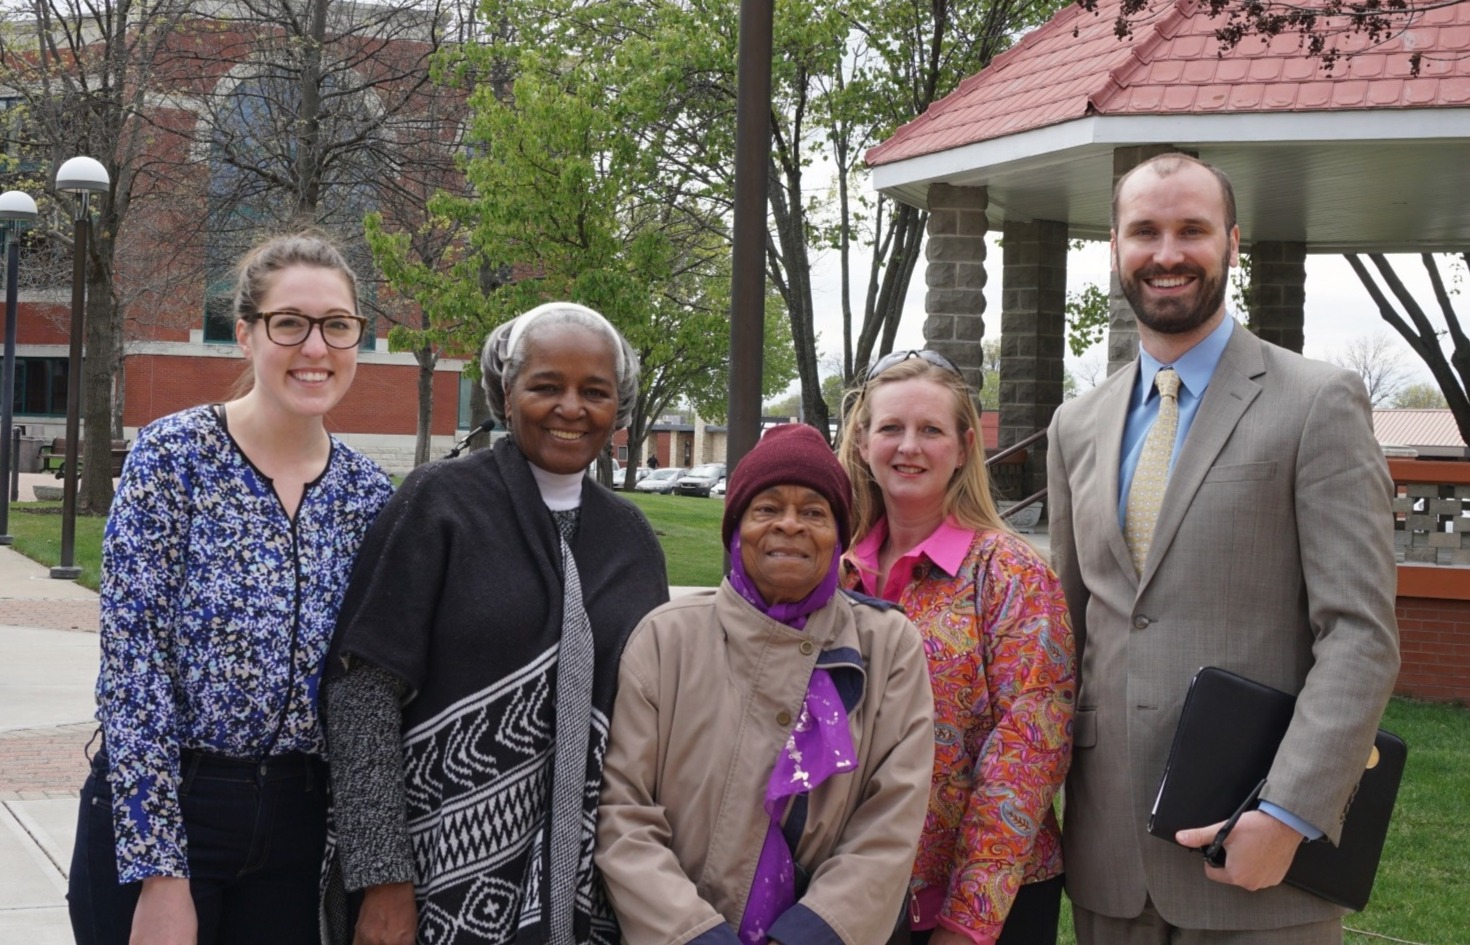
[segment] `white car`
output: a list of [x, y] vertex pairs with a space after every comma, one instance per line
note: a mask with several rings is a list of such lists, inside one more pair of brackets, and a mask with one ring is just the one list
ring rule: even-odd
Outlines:
[[688, 470], [678, 467], [666, 467], [650, 471], [649, 475], [635, 485], [635, 491], [662, 494], [670, 494], [673, 490], [677, 481]]

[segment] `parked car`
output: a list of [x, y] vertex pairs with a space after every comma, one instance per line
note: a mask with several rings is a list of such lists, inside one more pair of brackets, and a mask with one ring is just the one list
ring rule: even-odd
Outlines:
[[635, 484], [644, 480], [653, 470], [653, 468], [641, 466], [636, 468], [635, 473]]
[[635, 490], [643, 493], [670, 494], [674, 489], [678, 479], [688, 471], [685, 467], [666, 467], [651, 471], [647, 476], [635, 485]]
[[679, 495], [710, 497], [712, 486], [727, 474], [725, 463], [709, 463], [694, 467], [686, 474], [678, 479], [674, 491]]
[[[615, 457], [612, 461], [612, 480], [614, 489], [622, 487], [624, 472], [623, 468]], [[598, 475], [598, 463], [595, 459], [589, 466], [586, 474], [596, 480]]]
[[715, 485], [711, 487], [711, 495], [723, 497], [726, 493], [726, 489], [727, 477], [721, 477], [719, 481]]

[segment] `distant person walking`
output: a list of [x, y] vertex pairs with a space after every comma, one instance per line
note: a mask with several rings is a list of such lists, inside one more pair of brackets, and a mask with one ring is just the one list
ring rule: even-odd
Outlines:
[[356, 278], [337, 250], [315, 234], [270, 239], [241, 260], [235, 297], [235, 337], [250, 366], [248, 391], [225, 403], [192, 408], [145, 426], [127, 460], [104, 537], [100, 603], [102, 660], [96, 692], [103, 739], [82, 792], [68, 898], [74, 934], [79, 945], [193, 945], [307, 945], [318, 941], [318, 888], [327, 821], [328, 786], [316, 700], [322, 665], [358, 546], [392, 488], [377, 465], [327, 434], [322, 420], [352, 385], [365, 320], [357, 312]]

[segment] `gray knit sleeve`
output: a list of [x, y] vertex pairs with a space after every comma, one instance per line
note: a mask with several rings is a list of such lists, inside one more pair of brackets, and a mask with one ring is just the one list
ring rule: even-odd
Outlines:
[[351, 892], [375, 885], [413, 881], [414, 869], [406, 817], [401, 697], [408, 690], [403, 680], [369, 662], [354, 660], [344, 675], [326, 684], [325, 714], [338, 855], [346, 888]]

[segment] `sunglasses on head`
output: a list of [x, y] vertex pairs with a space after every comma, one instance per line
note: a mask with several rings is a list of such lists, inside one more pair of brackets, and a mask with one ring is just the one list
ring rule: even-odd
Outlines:
[[865, 381], [871, 381], [889, 369], [911, 358], [919, 358], [958, 377], [963, 378], [961, 371], [952, 361], [945, 356], [933, 350], [917, 350], [894, 351], [878, 360], [869, 371]]

